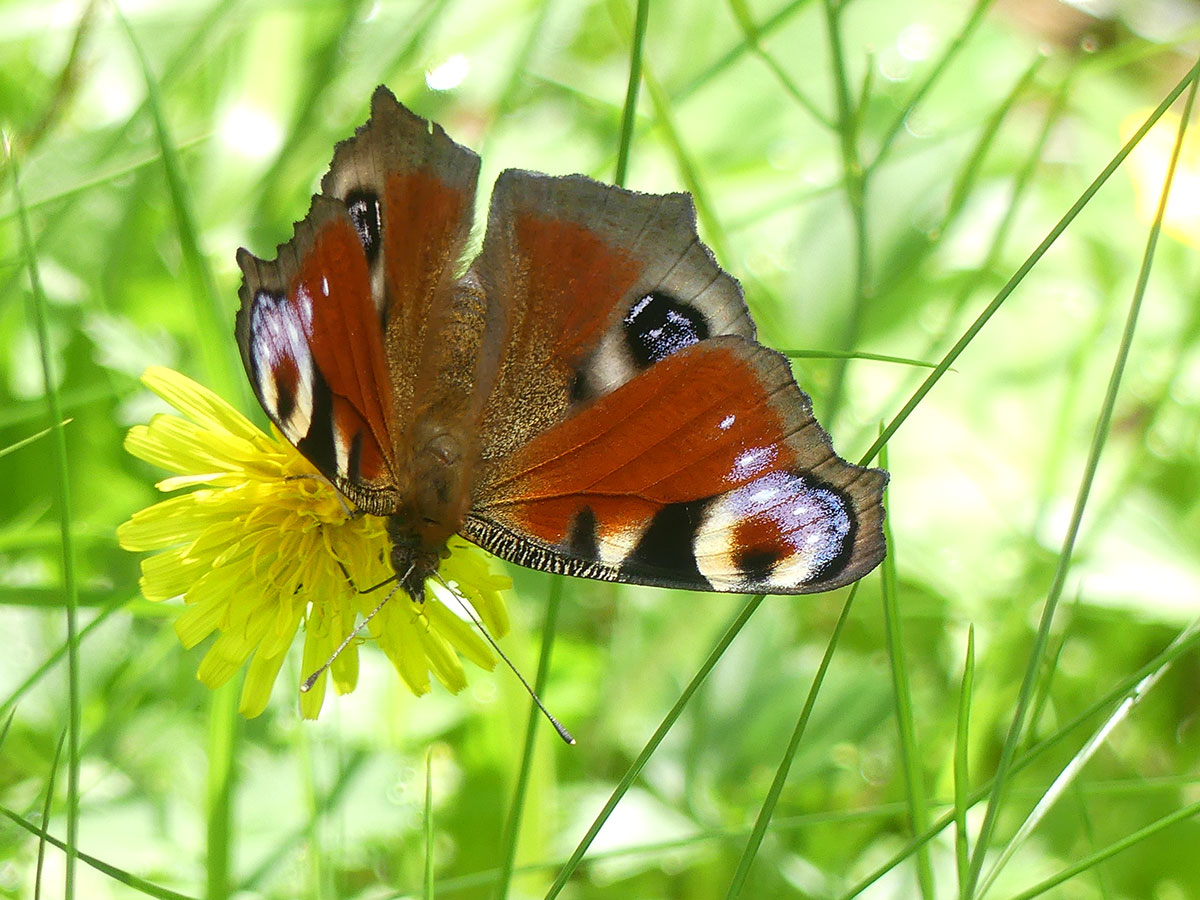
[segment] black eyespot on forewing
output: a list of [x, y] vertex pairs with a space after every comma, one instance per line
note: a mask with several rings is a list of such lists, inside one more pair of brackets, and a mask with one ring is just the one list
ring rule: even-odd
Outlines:
[[654, 291], [637, 300], [623, 319], [626, 344], [637, 366], [645, 368], [668, 356], [709, 337], [708, 324], [701, 312], [663, 292]]
[[351, 219], [364, 249], [369, 264], [373, 264], [378, 257], [381, 247], [381, 229], [380, 206], [377, 195], [369, 191], [358, 189], [348, 193], [345, 202]]

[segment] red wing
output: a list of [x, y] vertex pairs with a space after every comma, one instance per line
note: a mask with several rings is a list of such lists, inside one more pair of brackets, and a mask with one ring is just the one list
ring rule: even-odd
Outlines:
[[296, 225], [292, 240], [278, 248], [276, 260], [263, 262], [242, 249], [237, 258], [244, 275], [236, 332], [247, 373], [264, 410], [291, 442], [348, 497], [368, 512], [383, 515], [396, 511], [397, 483], [415, 410], [414, 396], [426, 343], [437, 347], [438, 322], [453, 313], [453, 271], [469, 231], [479, 157], [451, 141], [443, 131], [403, 108], [382, 86], [373, 95], [371, 119], [350, 139], [341, 143], [307, 217]]
[[378, 317], [372, 302], [366, 260], [355, 229], [342, 203], [317, 195], [307, 217], [297, 225], [293, 240], [280, 248], [276, 261], [262, 261], [241, 249], [237, 257], [244, 274], [236, 332], [249, 379], [265, 411], [283, 434], [323, 473], [356, 502], [371, 496], [383, 501], [393, 483], [393, 452], [386, 418], [392, 399]]
[[664, 586], [740, 592], [798, 593], [827, 590], [859, 578], [877, 564], [884, 554], [881, 502], [886, 473], [851, 465], [837, 457], [781, 355], [739, 337], [720, 337], [697, 343], [669, 356], [523, 446], [481, 486], [463, 534], [498, 555], [524, 565], [569, 574]]
[[685, 194], [648, 195], [602, 184], [582, 176], [555, 177], [510, 169], [500, 175], [494, 188], [484, 246], [472, 269], [497, 324], [489, 335], [490, 347], [499, 356], [497, 381], [487, 401], [481, 436], [483, 465], [502, 459], [582, 405], [610, 393], [659, 360], [695, 342], [724, 333], [753, 337], [754, 329], [737, 282], [721, 270], [696, 234], [695, 213], [690, 198]]
[[330, 170], [322, 181], [322, 192], [343, 201], [359, 234], [367, 260], [373, 297], [385, 330], [384, 347], [394, 390], [393, 435], [409, 430], [424, 393], [422, 379], [429, 374], [430, 356], [437, 354], [448, 322], [454, 321], [454, 278], [471, 226], [480, 157], [448, 137], [443, 129], [404, 108], [382, 85], [373, 94], [371, 119], [350, 139], [337, 145]]

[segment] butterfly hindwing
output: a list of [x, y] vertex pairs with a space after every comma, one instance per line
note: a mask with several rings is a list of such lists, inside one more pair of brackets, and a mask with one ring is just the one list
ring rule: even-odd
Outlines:
[[745, 592], [798, 593], [827, 590], [856, 579], [876, 565], [884, 552], [881, 499], [885, 473], [854, 466], [837, 457], [783, 357], [740, 336], [726, 336], [695, 343], [661, 360], [520, 448], [499, 470], [489, 490], [468, 516], [463, 534], [504, 558], [537, 568], [604, 579], [692, 589]]

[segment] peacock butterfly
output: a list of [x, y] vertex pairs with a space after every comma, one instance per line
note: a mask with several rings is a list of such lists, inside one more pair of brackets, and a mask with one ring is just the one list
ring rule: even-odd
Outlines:
[[510, 168], [495, 182], [482, 250], [462, 275], [460, 261], [469, 236], [480, 157], [404, 107], [381, 85], [373, 94], [370, 120], [338, 147], [308, 213], [271, 262], [238, 250], [243, 279], [235, 331], [246, 371], [262, 407], [281, 432], [362, 512], [387, 518], [392, 564], [402, 587], [419, 601], [455, 532], [506, 560], [554, 573], [667, 587], [748, 593], [805, 593], [834, 589], [867, 574], [884, 556], [882, 495], [887, 473], [850, 464], [837, 456], [783, 356], [759, 344], [740, 287], [697, 236], [694, 206], [687, 194], [644, 195], [577, 175], [557, 177]]

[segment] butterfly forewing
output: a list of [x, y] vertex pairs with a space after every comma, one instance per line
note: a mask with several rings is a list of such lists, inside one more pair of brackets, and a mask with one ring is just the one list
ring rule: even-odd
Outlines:
[[350, 139], [339, 144], [308, 216], [296, 225], [292, 240], [278, 248], [276, 261], [262, 261], [243, 250], [237, 256], [244, 275], [236, 333], [250, 380], [268, 416], [311, 462], [363, 510], [382, 515], [393, 513], [401, 502], [422, 365], [439, 341], [439, 323], [453, 306], [454, 272], [469, 232], [479, 157], [400, 105], [384, 87], [373, 96], [371, 119]]

